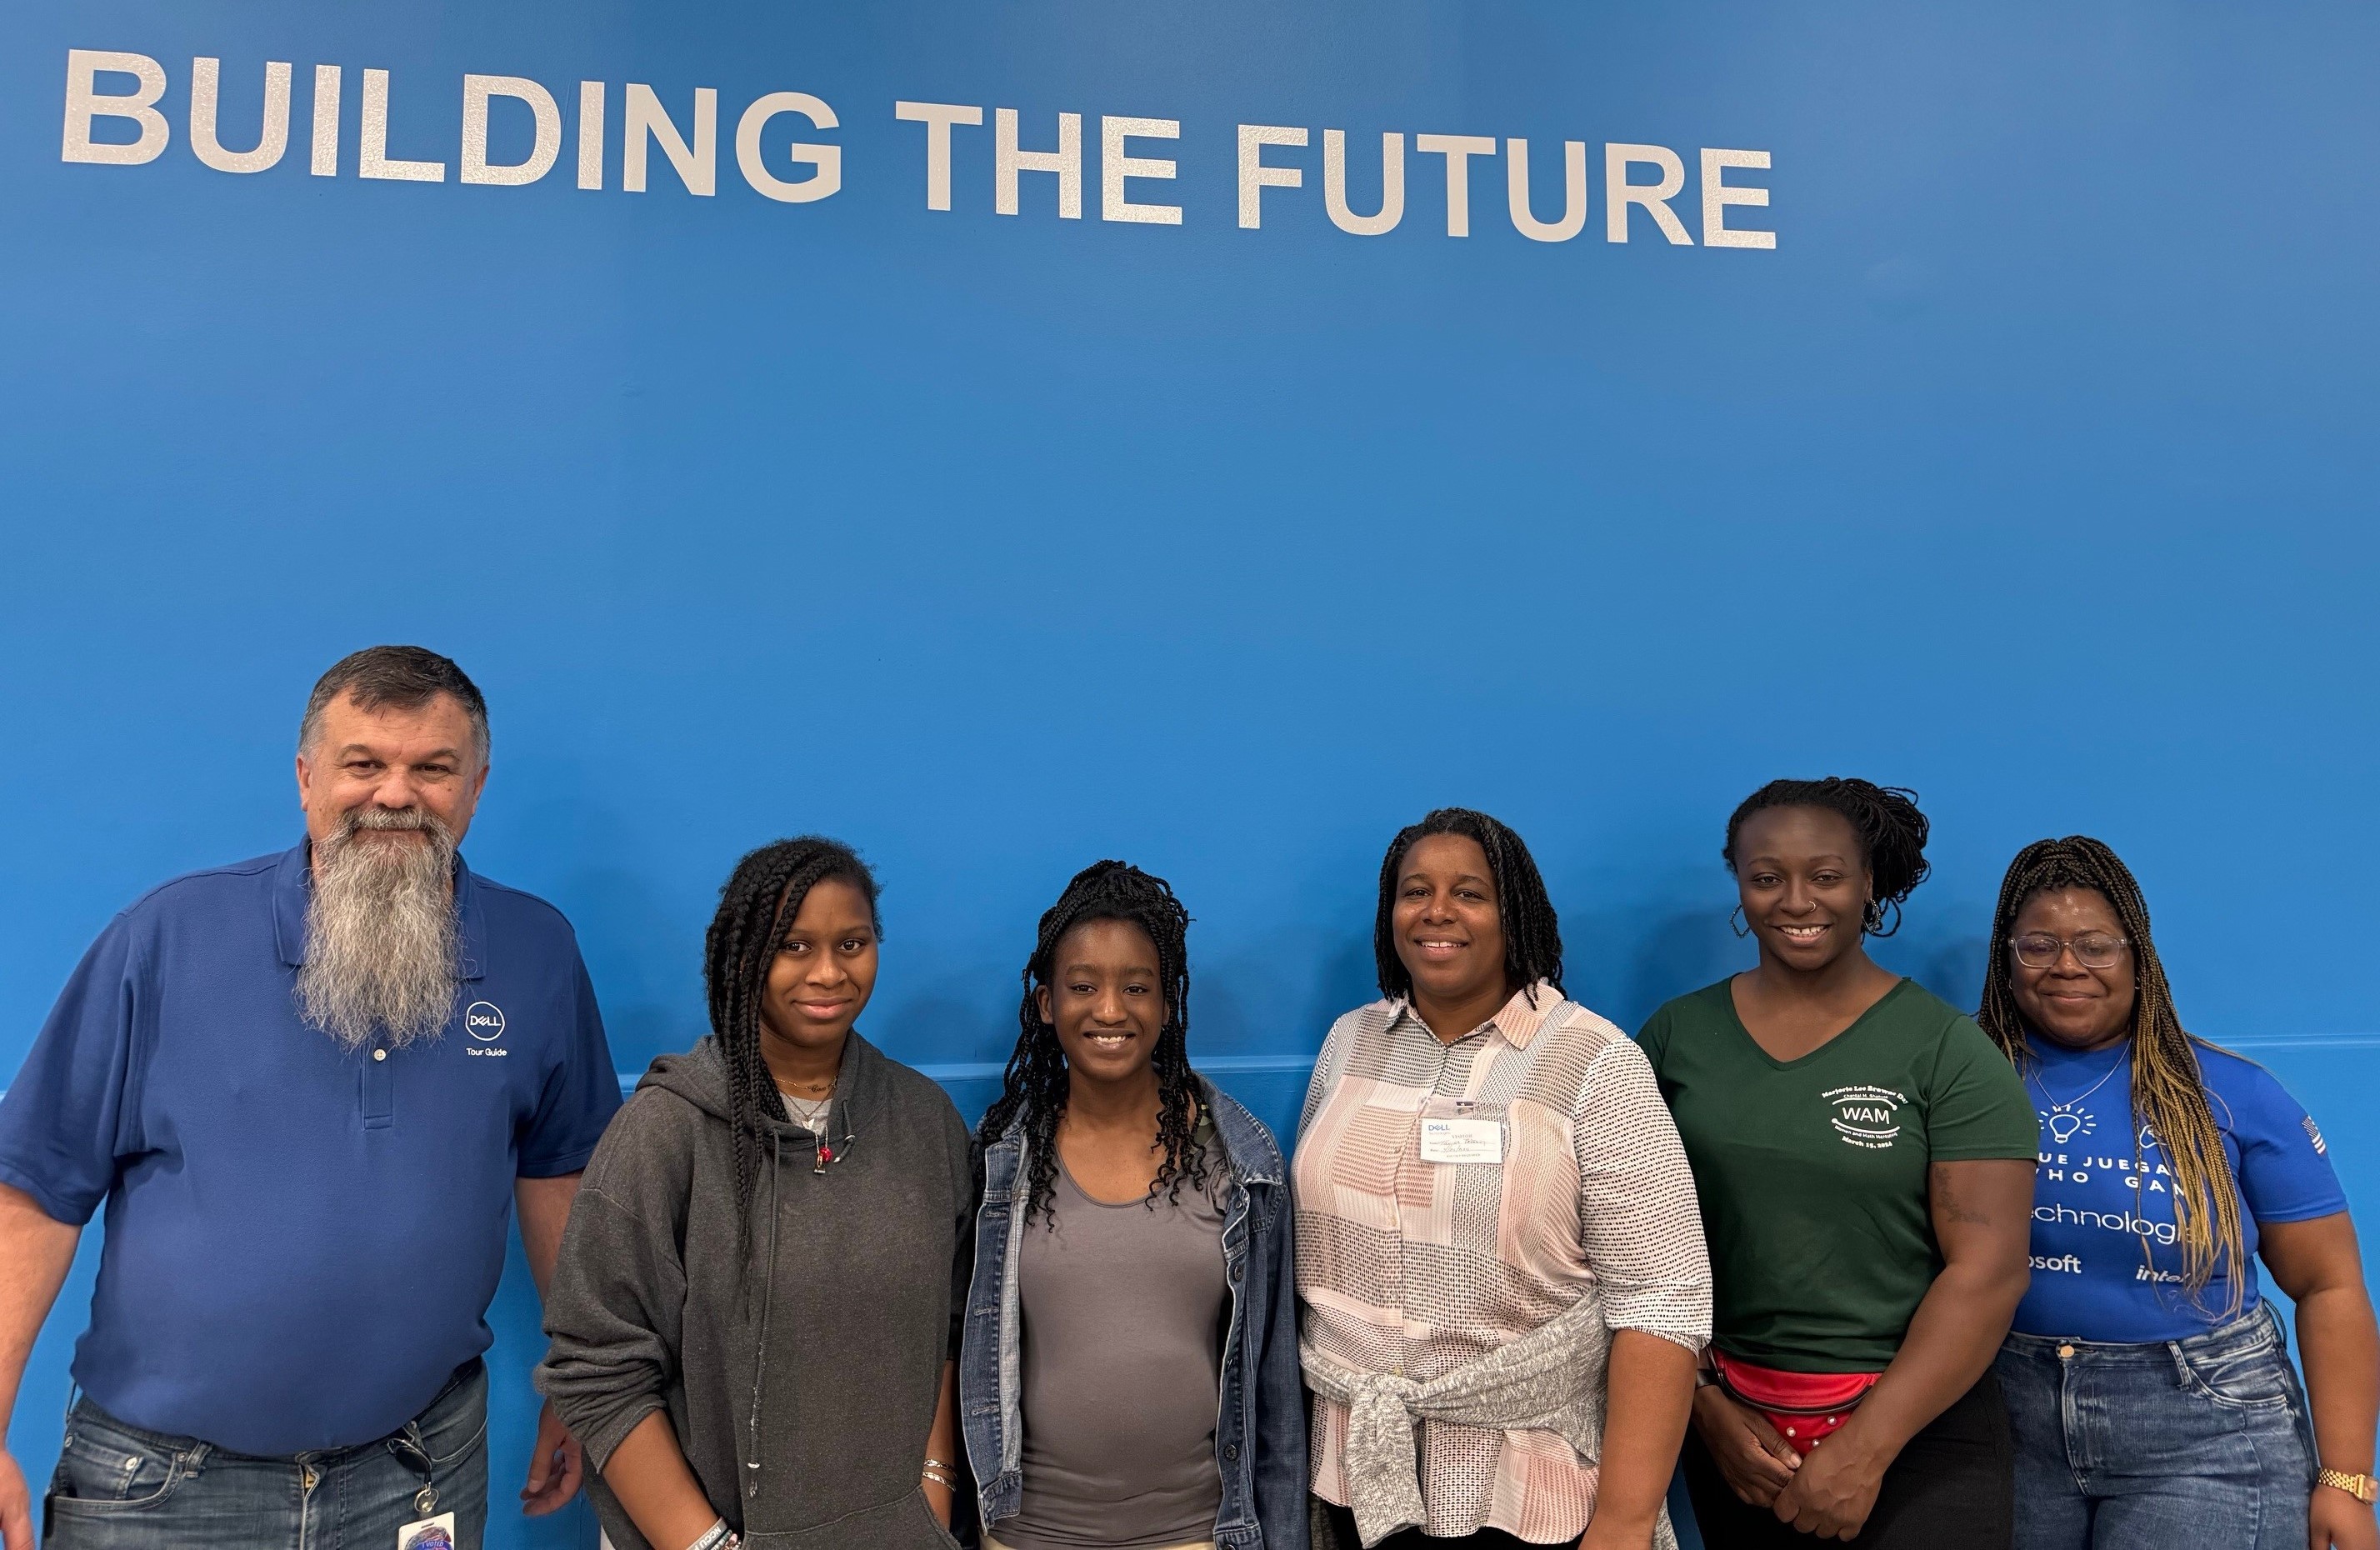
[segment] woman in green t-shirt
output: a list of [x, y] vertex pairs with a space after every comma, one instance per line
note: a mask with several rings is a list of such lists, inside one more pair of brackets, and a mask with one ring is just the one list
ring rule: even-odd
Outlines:
[[2007, 1415], [1989, 1373], [2024, 1289], [2037, 1125], [2030, 1102], [2006, 1060], [1968, 1017], [1867, 957], [1864, 938], [1898, 927], [1900, 904], [1925, 876], [1926, 821], [1907, 793], [1858, 780], [1773, 781], [1731, 816], [1724, 856], [1738, 883], [1742, 934], [1757, 938], [1757, 966], [1661, 1007], [1640, 1034], [1693, 1164], [1714, 1273], [1714, 1330], [1684, 1453], [1688, 1484], [1706, 1542], [1715, 1546], [1807, 1545], [1809, 1534], [1875, 1546], [2007, 1550], [2012, 1532], [2012, 1464]]

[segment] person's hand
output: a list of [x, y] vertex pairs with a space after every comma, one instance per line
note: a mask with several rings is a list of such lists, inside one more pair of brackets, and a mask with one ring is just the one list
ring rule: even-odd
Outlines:
[[1699, 1387], [1694, 1397], [1693, 1423], [1731, 1491], [1743, 1502], [1757, 1507], [1771, 1507], [1802, 1467], [1804, 1460], [1764, 1417], [1734, 1402], [1718, 1387]]
[[579, 1492], [584, 1472], [580, 1444], [565, 1430], [548, 1400], [540, 1408], [528, 1480], [520, 1494], [524, 1515], [540, 1517], [555, 1511], [566, 1505]]
[[1875, 1506], [1888, 1459], [1876, 1457], [1859, 1446], [1856, 1434], [1840, 1430], [1815, 1447], [1788, 1485], [1778, 1496], [1770, 1508], [1779, 1519], [1801, 1532], [1819, 1537], [1849, 1540], [1858, 1533]]
[[35, 1550], [29, 1489], [18, 1464], [4, 1447], [0, 1447], [0, 1544], [6, 1550]]
[[953, 1497], [950, 1489], [928, 1478], [921, 1482], [922, 1489], [929, 1508], [936, 1520], [946, 1532], [950, 1529], [953, 1518]]
[[[2375, 1527], [2374, 1507], [2364, 1505], [2350, 1494], [2331, 1486], [2318, 1484], [2313, 1488], [2309, 1505], [2310, 1550], [2380, 1550], [2380, 1527]], [[17, 1550], [12, 1540], [7, 1550]]]

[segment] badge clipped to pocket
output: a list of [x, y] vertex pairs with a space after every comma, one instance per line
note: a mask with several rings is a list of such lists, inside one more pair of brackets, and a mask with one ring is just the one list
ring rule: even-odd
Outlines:
[[1485, 1105], [1464, 1100], [1438, 1099], [1427, 1105], [1421, 1120], [1419, 1146], [1422, 1161], [1438, 1164], [1472, 1164], [1500, 1166], [1503, 1160], [1503, 1127], [1500, 1105]]
[[455, 1550], [455, 1513], [448, 1512], [403, 1525], [397, 1531], [396, 1550]]

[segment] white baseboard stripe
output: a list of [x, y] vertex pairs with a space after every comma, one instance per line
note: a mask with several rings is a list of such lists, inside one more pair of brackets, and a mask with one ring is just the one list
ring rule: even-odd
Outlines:
[[[2299, 1049], [2380, 1049], [2380, 1032], [2287, 1035], [2255, 1035], [2216, 1040], [2224, 1047], [2246, 1054]], [[1276, 1055], [1195, 1056], [1194, 1064], [1200, 1072], [1218, 1077], [1310, 1072], [1315, 1055]], [[914, 1068], [941, 1084], [1001, 1080], [1006, 1069], [1003, 1062], [949, 1062], [923, 1064]], [[615, 1072], [623, 1096], [632, 1093], [642, 1072]], [[0, 1087], [0, 1098], [7, 1090]]]

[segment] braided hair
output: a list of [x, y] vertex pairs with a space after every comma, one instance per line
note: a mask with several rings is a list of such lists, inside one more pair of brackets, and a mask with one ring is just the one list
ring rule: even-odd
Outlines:
[[1122, 861], [1102, 860], [1076, 874], [1040, 920], [1036, 946], [1021, 975], [1020, 1035], [1005, 1070], [1002, 1092], [981, 1120], [978, 1136], [986, 1146], [998, 1141], [1021, 1114], [1024, 1120], [1029, 1164], [1026, 1214], [1050, 1217], [1057, 1170], [1056, 1132], [1069, 1099], [1069, 1072], [1054, 1025], [1041, 1017], [1039, 992], [1053, 980], [1062, 938], [1076, 926], [1103, 919], [1138, 926], [1156, 948], [1165, 1017], [1151, 1059], [1159, 1087], [1158, 1139], [1165, 1154], [1145, 1203], [1152, 1207], [1160, 1193], [1177, 1202], [1184, 1181], [1203, 1190], [1208, 1181], [1208, 1161], [1196, 1138], [1202, 1100], [1186, 1053], [1188, 977], [1185, 932], [1191, 918], [1166, 881]]
[[1900, 904], [1931, 872], [1923, 854], [1931, 825], [1916, 805], [1916, 793], [1906, 788], [1882, 787], [1862, 779], [1831, 777], [1816, 780], [1780, 779], [1770, 781], [1743, 800], [1730, 817], [1722, 855], [1731, 874], [1737, 870], [1737, 843], [1743, 823], [1755, 813], [1776, 807], [1811, 807], [1835, 812], [1849, 821], [1860, 842], [1874, 890], [1862, 919], [1864, 933], [1883, 938], [1896, 933], [1901, 922]]
[[705, 977], [709, 1019], [727, 1072], [739, 1220], [748, 1228], [769, 1122], [783, 1115], [782, 1101], [762, 1053], [761, 1007], [773, 962], [808, 891], [826, 878], [841, 878], [861, 891], [880, 938], [877, 879], [853, 848], [832, 839], [811, 835], [775, 842], [745, 854], [722, 890], [721, 901], [705, 938]]
[[2226, 1261], [2234, 1267], [2228, 1314], [2236, 1314], [2244, 1300], [2244, 1284], [2237, 1270], [2245, 1255], [2239, 1196], [2194, 1048], [2218, 1047], [2184, 1032], [2151, 932], [2148, 908], [2134, 875], [2107, 844], [2080, 835], [2034, 842], [2010, 863], [1996, 909], [1978, 1023], [2021, 1070], [2034, 1060], [2013, 988], [2009, 940], [2023, 905], [2039, 895], [2070, 890], [2095, 891], [2107, 901], [2121, 924], [2133, 956], [2135, 998], [2131, 1019], [2131, 1088], [2135, 1116], [2135, 1160], [2141, 1161], [2143, 1125], [2163, 1147], [2175, 1180], [2173, 1200], [2188, 1290], [2196, 1298]]
[[1380, 869], [1375, 932], [1376, 969], [1382, 996], [1391, 999], [1411, 997], [1412, 975], [1396, 951], [1394, 913], [1398, 878], [1406, 854], [1422, 839], [1439, 835], [1457, 835], [1474, 840], [1484, 852], [1494, 884], [1500, 922], [1504, 936], [1507, 987], [1528, 987], [1543, 979], [1562, 994], [1562, 950], [1557, 914], [1535, 862], [1518, 833], [1488, 815], [1470, 809], [1450, 807], [1432, 810], [1421, 821], [1401, 829], [1390, 843]]

